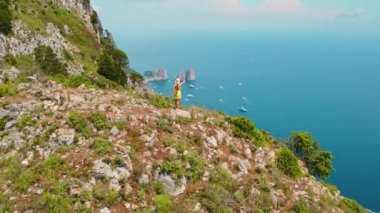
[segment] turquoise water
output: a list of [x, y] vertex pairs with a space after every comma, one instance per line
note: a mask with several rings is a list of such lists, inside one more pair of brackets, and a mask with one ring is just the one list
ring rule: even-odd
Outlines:
[[[264, 129], [279, 138], [288, 137], [293, 131], [302, 130], [310, 131], [321, 144], [323, 149], [331, 150], [335, 155], [334, 165], [336, 169], [328, 181], [338, 186], [344, 195], [356, 199], [370, 209], [380, 211], [380, 154], [380, 68], [380, 39], [372, 37], [338, 36], [269, 36], [250, 34], [241, 35], [224, 34], [204, 36], [199, 35], [185, 36], [178, 36], [174, 38], [138, 39], [125, 39], [118, 42], [129, 55], [133, 68], [143, 71], [161, 67], [167, 69], [173, 79], [179, 70], [191, 67], [197, 71], [196, 89], [185, 87], [182, 95], [192, 94], [196, 97], [181, 101], [186, 105], [200, 105], [210, 109], [221, 110], [234, 115], [240, 115], [238, 108], [243, 106], [249, 111], [243, 114], [255, 122], [258, 127]], [[173, 81], [162, 83], [150, 84], [157, 92], [170, 95]]]

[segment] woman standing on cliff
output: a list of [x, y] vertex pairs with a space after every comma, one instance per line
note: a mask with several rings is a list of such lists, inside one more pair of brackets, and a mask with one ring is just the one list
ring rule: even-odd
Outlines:
[[176, 78], [174, 88], [174, 97], [175, 105], [175, 109], [178, 109], [179, 107], [180, 101], [182, 97], [181, 92], [181, 86], [185, 83], [184, 79], [182, 82], [180, 79], [181, 78]]

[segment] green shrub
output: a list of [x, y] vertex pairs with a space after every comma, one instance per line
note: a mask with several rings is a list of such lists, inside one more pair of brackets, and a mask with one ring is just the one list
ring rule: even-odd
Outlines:
[[108, 122], [107, 116], [103, 113], [99, 112], [95, 112], [90, 116], [90, 120], [97, 129], [100, 130], [106, 129], [110, 128], [110, 124]]
[[159, 213], [166, 213], [173, 212], [173, 205], [171, 199], [168, 195], [157, 195], [153, 198], [156, 208], [156, 212]]
[[121, 67], [121, 62], [116, 61], [112, 54], [108, 51], [104, 51], [100, 58], [98, 62], [98, 68], [97, 72], [101, 75], [108, 79], [116, 82], [122, 85], [126, 85], [126, 74], [124, 71], [122, 65]]
[[167, 147], [172, 147], [175, 143], [176, 145], [176, 139], [173, 137], [168, 137], [164, 139], [163, 142], [164, 146]]
[[230, 191], [236, 191], [234, 190], [238, 187], [237, 183], [232, 177], [229, 171], [221, 167], [217, 167], [213, 169], [210, 174], [210, 182], [212, 183], [223, 187]]
[[193, 119], [191, 118], [181, 117], [177, 117], [175, 120], [175, 122], [182, 125], [186, 125], [192, 122]]
[[38, 164], [36, 169], [39, 174], [42, 174], [48, 176], [52, 176], [57, 175], [58, 172], [63, 168], [64, 162], [64, 161], [60, 156], [56, 155], [50, 155], [47, 159]]
[[117, 201], [118, 196], [117, 192], [101, 187], [94, 187], [93, 196], [94, 194], [95, 199], [96, 199], [103, 204], [107, 206], [111, 206], [113, 204]]
[[5, 62], [13, 66], [16, 66], [17, 64], [17, 60], [15, 56], [11, 54], [9, 54], [4, 57]]
[[367, 211], [357, 202], [351, 199], [345, 198], [340, 202], [339, 206], [344, 212], [351, 213], [367, 213]]
[[229, 204], [233, 203], [233, 199], [231, 194], [224, 188], [220, 186], [207, 186], [201, 194], [201, 204], [210, 212], [228, 213], [232, 213], [234, 209], [230, 208]]
[[309, 157], [315, 153], [319, 148], [319, 144], [315, 141], [313, 139], [310, 133], [306, 132], [296, 132], [294, 133], [293, 133], [288, 143], [288, 147], [299, 157], [303, 160], [307, 161]]
[[161, 117], [156, 121], [157, 127], [160, 131], [164, 131], [166, 132], [173, 133], [173, 126], [169, 119], [168, 119], [164, 117]]
[[99, 140], [95, 140], [91, 146], [91, 148], [96, 152], [94, 153], [101, 154], [106, 154], [111, 152], [112, 151], [112, 147], [111, 142], [106, 140], [98, 139]]
[[166, 173], [173, 174], [174, 174], [178, 177], [180, 177], [184, 176], [186, 171], [184, 162], [178, 159], [176, 160], [168, 159], [170, 160], [165, 161], [162, 166], [162, 171]]
[[334, 169], [332, 165], [333, 161], [333, 156], [331, 152], [323, 151], [317, 151], [311, 158], [307, 164], [309, 169], [310, 173], [315, 176], [324, 179], [326, 179]]
[[155, 182], [153, 186], [154, 190], [156, 194], [163, 194], [165, 193], [165, 189], [163, 184], [160, 182]]
[[299, 157], [304, 161], [311, 174], [317, 177], [325, 179], [329, 176], [334, 169], [332, 164], [333, 162], [333, 156], [331, 152], [324, 151], [320, 151], [319, 148], [320, 147], [319, 143], [315, 141], [312, 137], [310, 133], [306, 132], [294, 132], [288, 143], [288, 147]]
[[257, 146], [262, 147], [264, 147], [266, 143], [266, 138], [263, 132], [256, 128], [253, 131], [254, 144]]
[[36, 179], [35, 175], [32, 171], [28, 170], [22, 170], [19, 175], [15, 178], [14, 183], [14, 187], [18, 190], [24, 192], [28, 190], [30, 186], [34, 183]]
[[60, 195], [57, 195], [48, 193], [44, 193], [41, 198], [41, 199], [38, 204], [38, 208], [41, 210], [48, 212], [54, 213], [55, 212], [69, 212], [71, 209], [72, 200], [69, 198], [64, 197]]
[[176, 151], [181, 154], [185, 154], [184, 153], [186, 149], [186, 143], [183, 141], [181, 140], [177, 142]]
[[48, 73], [48, 74], [65, 73], [65, 69], [66, 69], [65, 65], [61, 63], [51, 47], [42, 45], [36, 48], [34, 53], [35, 55], [36, 60], [39, 64], [42, 71]]
[[68, 119], [67, 120], [68, 125], [72, 128], [74, 128], [77, 132], [83, 134], [87, 139], [90, 135], [90, 129], [88, 125], [88, 123], [85, 118], [80, 115], [79, 113], [75, 112], [71, 112]]
[[146, 93], [146, 97], [149, 103], [154, 106], [158, 108], [170, 108], [174, 107], [173, 101], [168, 97], [166, 96], [159, 95], [153, 94], [155, 95], [147, 94]]
[[34, 126], [36, 123], [37, 122], [33, 120], [27, 116], [24, 115], [17, 121], [17, 125], [20, 130], [24, 129], [27, 126]]
[[329, 191], [333, 194], [335, 194], [339, 192], [339, 189], [335, 186], [324, 181], [321, 181], [322, 184], [329, 189]]
[[102, 87], [97, 83], [99, 82], [95, 82], [85, 75], [84, 74], [80, 75], [70, 75], [66, 73], [60, 73], [58, 74], [52, 75], [50, 78], [56, 82], [62, 84], [67, 87], [76, 88], [81, 85], [83, 84], [87, 87], [91, 88], [95, 88]]
[[5, 35], [9, 35], [12, 31], [12, 14], [9, 8], [10, 2], [10, 0], [0, 0], [0, 33]]
[[33, 172], [30, 170], [23, 167], [17, 158], [13, 157], [11, 157], [2, 162], [3, 166], [0, 166], [1, 169], [5, 171], [5, 176], [7, 179], [12, 181], [12, 187], [19, 191], [24, 192], [35, 182], [36, 178]]
[[[140, 73], [134, 72], [132, 72], [127, 75], [131, 82], [135, 85], [141, 85], [143, 83], [144, 79], [144, 78]], [[129, 86], [131, 86], [130, 84]]]
[[1, 84], [0, 85], [0, 97], [7, 97], [12, 96], [16, 94], [17, 94], [18, 90], [16, 85], [13, 83], [7, 82], [9, 83]]
[[298, 164], [298, 160], [296, 156], [288, 149], [286, 148], [282, 148], [277, 154], [277, 159], [276, 164], [279, 169], [284, 173], [294, 178], [299, 178], [302, 174], [301, 170]]
[[3, 131], [5, 128], [7, 121], [5, 117], [1, 118], [0, 119], [0, 131]]
[[202, 144], [203, 142], [203, 138], [201, 134], [197, 133], [196, 133], [192, 135], [188, 134], [190, 135], [186, 136], [190, 139], [191, 143], [192, 141], [195, 145], [199, 145], [198, 146]]
[[300, 200], [296, 203], [295, 203], [291, 209], [292, 212], [297, 213], [311, 213], [311, 212], [307, 203], [307, 202], [304, 201], [306, 200]]
[[255, 126], [251, 121], [244, 117], [229, 117], [228, 120], [232, 125], [232, 132], [235, 137], [250, 139], [254, 138], [255, 135], [254, 134]]
[[189, 163], [190, 167], [187, 173], [187, 175], [190, 179], [191, 180], [196, 181], [200, 180], [203, 175], [205, 171], [206, 164], [204, 159], [196, 152], [191, 152], [186, 156], [187, 158], [187, 162]]

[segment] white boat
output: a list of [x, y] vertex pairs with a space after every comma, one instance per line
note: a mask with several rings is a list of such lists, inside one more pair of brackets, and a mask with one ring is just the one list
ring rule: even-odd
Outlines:
[[196, 86], [192, 84], [190, 84], [189, 87], [192, 88], [196, 88]]
[[219, 87], [220, 89], [224, 89], [224, 87], [222, 86]]
[[242, 106], [239, 108], [239, 111], [243, 112], [247, 112], [248, 110]]
[[247, 101], [249, 100], [245, 97], [243, 97], [241, 98], [245, 101]]
[[237, 84], [240, 86], [242, 86], [244, 84], [240, 82], [240, 83]]
[[185, 97], [192, 98], [196, 97], [192, 94], [189, 94]]
[[224, 103], [224, 100], [221, 98], [217, 99], [220, 101], [218, 102]]

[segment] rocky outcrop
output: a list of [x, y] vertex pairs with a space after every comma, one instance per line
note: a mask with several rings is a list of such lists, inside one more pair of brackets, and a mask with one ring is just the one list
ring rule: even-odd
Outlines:
[[[279, 147], [274, 144], [259, 148], [243, 139], [232, 137], [231, 127], [227, 124], [217, 126], [212, 123], [217, 115], [205, 110], [194, 109], [175, 111], [168, 109], [158, 109], [148, 104], [146, 100], [137, 98], [124, 91], [98, 90], [87, 88], [83, 85], [73, 89], [66, 88], [52, 81], [44, 81], [34, 80], [26, 90], [19, 93], [16, 97], [0, 98], [0, 102], [6, 104], [0, 108], [0, 118], [5, 120], [4, 130], [0, 132], [0, 161], [13, 156], [21, 156], [20, 165], [24, 168], [34, 168], [50, 156], [61, 156], [65, 166], [65, 179], [72, 179], [69, 183], [69, 195], [79, 204], [83, 203], [94, 212], [99, 211], [94, 200], [80, 201], [81, 195], [86, 192], [105, 200], [97, 189], [103, 187], [112, 192], [109, 196], [122, 196], [125, 201], [118, 199], [114, 206], [120, 211], [141, 210], [151, 206], [153, 202], [146, 197], [154, 196], [154, 191], [149, 186], [153, 186], [156, 191], [170, 195], [174, 202], [187, 198], [189, 194], [195, 194], [195, 197], [212, 196], [213, 185], [210, 181], [220, 180], [215, 175], [215, 169], [221, 167], [231, 178], [231, 184], [235, 181], [239, 183], [235, 196], [242, 192], [251, 201], [263, 199], [275, 213], [286, 211], [293, 205], [300, 201], [304, 201], [322, 213], [325, 209], [319, 204], [323, 198], [337, 204], [342, 198], [339, 191], [333, 192], [313, 177], [305, 176], [299, 179], [293, 179], [281, 173], [275, 168], [276, 154]], [[95, 112], [102, 112], [107, 118], [107, 129], [102, 130], [96, 128], [88, 119], [88, 138], [68, 125], [68, 118], [71, 112], [77, 112], [85, 117]], [[15, 180], [11, 179], [4, 183], [0, 183], [0, 187], [5, 189], [5, 195], [16, 197], [11, 202], [15, 210], [26, 211], [25, 205], [16, 205], [23, 202], [22, 197], [17, 195], [17, 191], [11, 189]], [[32, 199], [39, 199], [44, 193], [42, 182], [36, 181], [31, 184], [25, 195]], [[208, 212], [203, 200], [192, 204], [191, 209]], [[100, 139], [106, 141], [97, 148], [93, 147], [94, 141]], [[250, 206], [243, 202], [238, 207], [242, 210], [249, 210]], [[155, 121], [163, 119], [168, 120], [161, 126]], [[342, 212], [335, 206], [330, 208], [331, 212]], [[108, 205], [108, 211], [115, 212], [113, 205]], [[180, 124], [178, 118], [187, 118], [186, 122]], [[122, 98], [123, 104], [113, 105]], [[204, 162], [204, 167], [200, 165], [200, 161]], [[228, 178], [225, 173], [221, 177]], [[307, 170], [302, 167], [306, 175]]]

